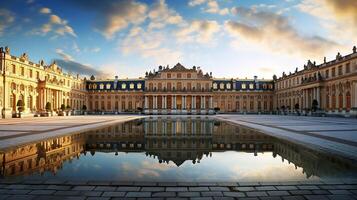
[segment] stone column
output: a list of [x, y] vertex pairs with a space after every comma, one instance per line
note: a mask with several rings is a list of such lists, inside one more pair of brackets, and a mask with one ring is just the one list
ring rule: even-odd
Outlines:
[[195, 96], [192, 96], [192, 107], [191, 105], [192, 109], [195, 109], [196, 105], [195, 104]]
[[322, 102], [320, 96], [320, 87], [317, 87], [316, 90], [316, 98], [318, 102], [318, 107], [321, 108], [322, 106]]
[[213, 109], [213, 98], [211, 95], [209, 98], [209, 109]]
[[357, 112], [357, 82], [355, 82], [352, 84], [352, 88], [351, 92], [352, 90], [351, 99], [351, 107], [355, 109], [353, 110], [356, 110]]
[[186, 96], [182, 96], [182, 109], [185, 110], [186, 108]]
[[165, 109], [165, 96], [161, 96], [162, 100], [161, 107], [161, 109]]
[[202, 105], [203, 106], [202, 109], [205, 109], [206, 107], [206, 106], [205, 103], [206, 105], [205, 98], [207, 97], [203, 96]]
[[[144, 105], [145, 109], [148, 109], [148, 96], [145, 96], [145, 100], [144, 104], [145, 106]], [[120, 108], [121, 106], [121, 101], [120, 103]]]
[[153, 99], [153, 109], [157, 109], [157, 96], [154, 96]]

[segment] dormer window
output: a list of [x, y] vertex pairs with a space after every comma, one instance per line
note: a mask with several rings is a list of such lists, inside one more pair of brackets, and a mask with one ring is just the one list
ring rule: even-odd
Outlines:
[[104, 89], [104, 84], [100, 84], [100, 89]]
[[97, 89], [97, 84], [93, 84], [93, 89]]
[[111, 84], [108, 83], [106, 86], [106, 89], [109, 90], [111, 88]]
[[229, 83], [227, 83], [226, 86], [227, 89], [231, 89], [231, 84]]
[[246, 89], [246, 84], [243, 83], [242, 85], [242, 89]]
[[141, 89], [142, 88], [142, 84], [140, 83], [137, 84], [137, 89]]
[[121, 86], [122, 89], [126, 89], [126, 84], [124, 82]]
[[250, 90], [254, 89], [254, 84], [250, 83], [252, 84], [249, 84], [249, 89], [252, 89]]
[[213, 89], [217, 89], [217, 83], [213, 83]]
[[224, 83], [220, 83], [220, 89], [224, 89]]
[[131, 88], [129, 89], [134, 89], [134, 84], [132, 83], [130, 83], [129, 87]]

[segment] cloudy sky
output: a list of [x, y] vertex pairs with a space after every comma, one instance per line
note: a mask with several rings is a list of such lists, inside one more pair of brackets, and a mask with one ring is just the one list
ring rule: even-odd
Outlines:
[[64, 68], [72, 73], [93, 74], [112, 77], [117, 74], [120, 78], [144, 76], [145, 71], [154, 69], [159, 65], [173, 65], [179, 62], [188, 67], [199, 66], [206, 72], [212, 72], [215, 77], [243, 78], [257, 75], [261, 78], [271, 78], [273, 74], [292, 71], [297, 67], [301, 69], [308, 59], [321, 63], [325, 55], [329, 61], [333, 59], [338, 51], [344, 55], [352, 52], [352, 46], [357, 44], [357, 0], [271, 0], [267, 1], [251, 0], [133, 0], [102, 1], [92, 0], [53, 0], [49, 1], [35, 0], [4, 0], [0, 6], [0, 46], [10, 46], [11, 54], [18, 55], [24, 52], [28, 53], [31, 61], [36, 62], [43, 58], [48, 64], [55, 59]]

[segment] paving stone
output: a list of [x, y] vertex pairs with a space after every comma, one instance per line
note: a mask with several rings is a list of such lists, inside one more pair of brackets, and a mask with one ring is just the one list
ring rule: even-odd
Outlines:
[[140, 191], [155, 192], [161, 192], [165, 191], [165, 187], [142, 187]]
[[322, 195], [327, 194], [332, 194], [327, 190], [312, 190], [313, 195], [314, 194], [318, 194]]
[[258, 182], [241, 182], [237, 184], [240, 186], [260, 186], [260, 183]]
[[189, 191], [196, 191], [200, 192], [205, 191], [209, 191], [209, 187], [189, 187]]
[[257, 197], [241, 197], [243, 198], [239, 198], [239, 200], [259, 200], [259, 198]]
[[356, 199], [351, 195], [327, 195], [327, 197], [331, 200], [347, 200]]
[[91, 196], [96, 197], [97, 196], [101, 196], [103, 192], [101, 191], [81, 191], [81, 195], [86, 196]]
[[246, 192], [246, 195], [249, 197], [259, 197], [268, 196], [266, 192], [260, 191], [259, 192], [257, 191], [253, 192]]
[[286, 196], [291, 195], [286, 191], [267, 191], [268, 195], [271, 196]]
[[350, 191], [346, 190], [329, 190], [330, 193], [338, 195], [345, 195], [348, 194], [346, 195], [352, 194]]
[[8, 197], [7, 200], [28, 200], [33, 199], [36, 197], [32, 195], [12, 195]]
[[229, 197], [245, 197], [246, 195], [242, 192], [223, 192], [223, 195]]
[[166, 198], [154, 197], [156, 198], [151, 197], [149, 198], [137, 198], [137, 200], [163, 200]]
[[109, 200], [112, 198], [108, 197], [89, 197], [85, 200]]
[[0, 200], [4, 200], [10, 197], [10, 195], [1, 194], [0, 192]]
[[188, 191], [187, 187], [166, 187], [166, 191], [171, 192], [184, 192]]
[[319, 188], [322, 189], [328, 190], [332, 189], [336, 189], [337, 188], [333, 185], [320, 185]]
[[214, 182], [200, 182], [199, 181], [198, 186], [218, 186], [218, 183]]
[[75, 181], [71, 180], [73, 181], [66, 181], [65, 184], [70, 185], [76, 185], [74, 186], [81, 185], [87, 185], [87, 181]]
[[308, 200], [329, 200], [327, 196], [323, 195], [304, 195], [304, 197]]
[[209, 187], [211, 191], [230, 191], [228, 187]]
[[29, 193], [31, 195], [48, 195], [52, 194], [56, 192], [56, 190], [34, 190]]
[[342, 185], [336, 185], [335, 188], [338, 189], [344, 189], [348, 190], [357, 189], [357, 185], [348, 185], [344, 184]]
[[128, 192], [126, 195], [126, 197], [138, 197], [136, 198], [141, 197], [151, 197], [151, 192]]
[[234, 198], [232, 197], [213, 197], [214, 200], [234, 200]]
[[218, 191], [214, 192], [213, 191], [211, 192], [201, 192], [201, 195], [204, 197], [210, 196], [211, 197], [216, 197], [223, 196], [223, 193], [221, 192], [216, 192]]
[[8, 189], [25, 189], [27, 185], [28, 186], [29, 185], [15, 184], [11, 184], [13, 185], [9, 185], [5, 188]]
[[72, 189], [72, 190], [77, 191], [89, 191], [93, 190], [96, 186], [74, 186]]
[[47, 189], [48, 187], [48, 185], [28, 185], [24, 188], [27, 189], [35, 190], [38, 189]]
[[105, 197], [124, 197], [126, 193], [127, 192], [103, 192], [102, 196]]
[[13, 189], [15, 190], [7, 190], [6, 194], [19, 195], [27, 194], [31, 192], [33, 190], [24, 190], [20, 189], [22, 190], [18, 189]]
[[140, 191], [141, 188], [140, 187], [130, 186], [119, 186], [116, 191], [123, 191], [127, 192], [136, 191]]
[[120, 197], [112, 197], [111, 200], [136, 200], [136, 198]]
[[312, 194], [312, 191], [308, 190], [290, 190], [289, 192], [294, 195], [305, 195]]
[[47, 180], [42, 183], [46, 184], [59, 185], [66, 183], [65, 182], [64, 180], [50, 179], [51, 180]]
[[255, 188], [253, 187], [234, 187], [233, 189], [238, 191], [245, 192], [251, 191], [255, 191]]
[[74, 191], [70, 190], [68, 191], [58, 191], [54, 193], [54, 195], [61, 196], [77, 196], [81, 194], [80, 191]]
[[64, 185], [50, 185], [45, 189], [60, 190], [70, 190], [72, 186]]
[[156, 192], [152, 194], [152, 197], [176, 197], [176, 192]]
[[112, 186], [96, 186], [94, 190], [97, 191], [115, 191], [117, 188], [118, 187]]
[[178, 192], [178, 196], [181, 197], [199, 197], [200, 195], [200, 193], [198, 192]]
[[192, 197], [194, 198], [190, 198], [190, 200], [213, 200], [213, 198], [211, 197]]
[[258, 199], [263, 200], [281, 200], [282, 198], [278, 196], [269, 196], [267, 197], [261, 197]]
[[296, 190], [299, 189], [295, 186], [277, 186], [275, 187], [279, 190]]
[[259, 186], [255, 187], [256, 190], [261, 191], [278, 190], [273, 186]]
[[111, 180], [110, 185], [121, 186], [133, 186], [134, 184], [134, 182], [130, 181], [112, 181]]
[[351, 192], [355, 194], [356, 196], [357, 194], [357, 190], [348, 190]]
[[302, 196], [285, 196], [281, 198], [284, 200], [304, 200], [306, 199]]
[[238, 183], [232, 182], [218, 182], [217, 185], [220, 186], [227, 186], [231, 187], [238, 186]]
[[316, 190], [320, 188], [315, 185], [302, 185], [300, 186], [296, 186], [300, 189], [305, 190]]
[[89, 181], [88, 180], [87, 185], [105, 186], [107, 186], [111, 185], [111, 181]]

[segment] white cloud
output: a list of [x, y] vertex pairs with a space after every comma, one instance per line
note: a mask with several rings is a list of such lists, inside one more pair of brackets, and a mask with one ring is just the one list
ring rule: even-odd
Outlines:
[[258, 44], [270, 51], [293, 55], [298, 55], [304, 58], [309, 57], [317, 58], [323, 55], [328, 51], [337, 49], [339, 45], [333, 41], [314, 35], [307, 36], [301, 34], [292, 26], [287, 18], [281, 15], [276, 14], [272, 12], [262, 11], [258, 11], [254, 9], [249, 9], [240, 7], [236, 7], [231, 11], [239, 16], [243, 21], [232, 21], [232, 20], [225, 22], [225, 30], [238, 40], [243, 40]]
[[151, 20], [149, 25], [149, 29], [158, 28], [162, 28], [168, 24], [180, 24], [184, 23], [184, 21], [182, 17], [174, 10], [173, 9], [169, 9], [167, 4], [166, 4], [165, 0], [158, 0], [153, 6], [151, 10], [149, 11], [148, 16]]
[[170, 63], [174, 60], [175, 61], [179, 60], [181, 56], [181, 52], [168, 48], [166, 44], [168, 42], [163, 32], [147, 31], [143, 30], [143, 28], [135, 27], [131, 29], [130, 34], [125, 37], [120, 43], [120, 50], [125, 54], [136, 54], [140, 55], [144, 58], [153, 59], [156, 64], [165, 63]]
[[42, 14], [48, 15], [49, 18], [47, 23], [43, 24], [40, 28], [36, 28], [31, 31], [32, 34], [41, 35], [47, 35], [48, 33], [52, 33], [56, 34], [52, 37], [56, 38], [59, 36], [63, 36], [67, 34], [72, 36], [75, 37], [77, 36], [72, 27], [68, 25], [68, 21], [61, 19], [58, 15], [52, 14], [51, 15], [52, 11], [48, 8], [42, 8], [38, 11]]
[[42, 8], [41, 8], [39, 12], [43, 14], [50, 14], [51, 13], [51, 9], [47, 8], [48, 7], [44, 7]]
[[2, 35], [4, 30], [15, 21], [15, 17], [13, 13], [6, 9], [1, 9], [0, 7], [0, 36]]
[[61, 56], [62, 59], [66, 61], [74, 61], [73, 57], [70, 55], [66, 53], [61, 49], [57, 48], [59, 49], [56, 49], [56, 53], [60, 56]]
[[192, 7], [201, 5], [205, 4], [206, 5], [206, 9], [205, 7], [204, 12], [214, 14], [226, 15], [230, 13], [230, 12], [228, 8], [225, 8], [221, 9], [217, 1], [218, 0], [192, 0], [190, 1], [189, 1], [188, 5]]
[[194, 20], [189, 24], [184, 27], [180, 28], [179, 30], [175, 32], [175, 35], [179, 42], [184, 42], [182, 43], [189, 42], [195, 42], [207, 44], [212, 42], [214, 34], [218, 32], [220, 28], [219, 24], [215, 21], [205, 20]]

